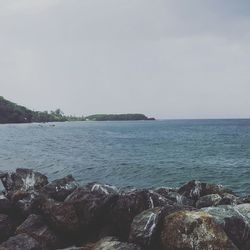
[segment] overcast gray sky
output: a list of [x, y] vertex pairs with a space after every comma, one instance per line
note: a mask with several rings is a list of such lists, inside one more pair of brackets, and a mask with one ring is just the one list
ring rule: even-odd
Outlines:
[[67, 114], [120, 113], [139, 112], [160, 118], [225, 118], [250, 117], [250, 0], [100, 0], [0, 0], [0, 95], [35, 110], [52, 110], [59, 107]]

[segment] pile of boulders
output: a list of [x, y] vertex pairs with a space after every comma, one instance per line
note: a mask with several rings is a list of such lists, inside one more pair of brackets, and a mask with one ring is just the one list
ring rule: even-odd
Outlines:
[[93, 183], [81, 187], [71, 175], [49, 182], [46, 176], [30, 169], [18, 169], [13, 173], [0, 172], [0, 178], [5, 189], [0, 196], [0, 250], [6, 249], [17, 250], [45, 249], [120, 250], [154, 250], [175, 249], [186, 250], [190, 249], [203, 250], [241, 249], [250, 250], [250, 197], [239, 197], [223, 186], [191, 181], [179, 188], [135, 189], [128, 188], [120, 189], [110, 185]]

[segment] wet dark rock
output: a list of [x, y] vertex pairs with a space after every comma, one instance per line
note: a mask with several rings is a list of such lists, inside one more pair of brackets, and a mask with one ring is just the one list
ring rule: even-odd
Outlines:
[[183, 195], [181, 195], [177, 192], [172, 192], [172, 191], [170, 192], [163, 197], [165, 197], [170, 200], [171, 200], [176, 203], [180, 205], [191, 206], [195, 206], [195, 204], [194, 200], [192, 200]]
[[8, 215], [2, 214], [0, 214], [0, 242], [2, 242], [8, 239], [12, 234], [14, 230], [15, 224], [14, 226], [13, 222]]
[[94, 192], [88, 189], [84, 188], [78, 188], [70, 195], [66, 198], [65, 202], [69, 203], [73, 205], [77, 214], [81, 227], [81, 231], [88, 237], [95, 239], [101, 232], [103, 228], [106, 225], [110, 223], [108, 214], [110, 213], [110, 209], [115, 203], [118, 198], [118, 195], [107, 195], [101, 192]]
[[219, 203], [219, 205], [236, 205], [242, 203], [241, 199], [238, 197], [232, 194], [226, 193], [225, 193], [221, 195], [222, 197], [222, 198]]
[[0, 171], [0, 179], [5, 178], [8, 174], [8, 172], [6, 171]]
[[214, 206], [218, 205], [222, 199], [222, 197], [220, 195], [216, 194], [209, 194], [211, 195], [206, 195], [199, 198], [199, 199], [196, 203], [196, 207], [198, 208]]
[[55, 230], [55, 232], [60, 233], [65, 237], [68, 238], [74, 237], [77, 232], [79, 232], [80, 228], [80, 224], [79, 219], [75, 210], [74, 205], [64, 202], [57, 202], [51, 199], [47, 199], [43, 197], [39, 197], [36, 201], [35, 205], [37, 210], [43, 217], [46, 221], [47, 222], [51, 229]]
[[119, 193], [119, 189], [116, 187], [111, 185], [98, 183], [95, 182], [91, 183], [90, 183], [84, 187], [92, 192], [95, 192], [106, 195], [117, 194]]
[[218, 194], [220, 195], [224, 193], [232, 193], [232, 191], [226, 188], [221, 185], [219, 185], [203, 183], [199, 181], [194, 180], [192, 181], [191, 181], [179, 188], [178, 193], [196, 201], [201, 197], [206, 195], [213, 194]]
[[143, 249], [156, 249], [158, 248], [157, 244], [157, 239], [156, 234], [158, 233], [161, 221], [165, 213], [164, 212], [164, 208], [162, 207], [158, 207], [150, 209], [144, 211], [135, 217], [131, 225], [130, 233], [129, 237], [129, 241], [137, 244], [143, 247]]
[[243, 249], [243, 246], [247, 244], [248, 241], [249, 243], [250, 237], [250, 204], [240, 204], [242, 205], [232, 206], [228, 205], [222, 206], [203, 208], [204, 211], [212, 215], [217, 223], [222, 226], [229, 237], [234, 243], [236, 245], [241, 249]]
[[16, 230], [16, 234], [20, 234], [25, 233], [30, 236], [37, 240], [44, 249], [55, 249], [59, 244], [59, 240], [55, 233], [50, 229], [48, 227], [44, 222], [43, 218], [39, 215], [31, 214]]
[[173, 213], [165, 217], [164, 222], [161, 233], [161, 239], [162, 249], [184, 250], [211, 250], [209, 249], [218, 250], [224, 249], [231, 250], [235, 250], [237, 249], [220, 226], [214, 222], [214, 220], [212, 216], [204, 212], [198, 211], [184, 211], [186, 210]]
[[10, 201], [5, 195], [1, 194], [0, 195], [0, 213], [10, 213], [13, 209], [12, 205]]
[[250, 203], [250, 196], [247, 196], [239, 198], [241, 204], [242, 203]]
[[98, 242], [97, 242], [93, 249], [94, 250], [140, 250], [142, 249], [138, 246], [134, 244], [125, 242], [121, 242], [117, 240], [112, 237], [107, 237], [102, 239]]
[[60, 179], [55, 180], [43, 187], [42, 192], [44, 193], [51, 198], [55, 199], [57, 201], [64, 201], [66, 197], [72, 193], [78, 187], [78, 183], [76, 181], [72, 176], [73, 175], [69, 175], [65, 177]]
[[129, 235], [130, 226], [135, 216], [146, 210], [150, 208], [159, 207], [173, 204], [175, 203], [169, 200], [155, 192], [146, 190], [135, 190], [128, 192], [120, 194], [120, 195], [113, 207], [112, 206], [110, 220], [114, 228], [114, 235], [122, 239], [126, 241]]
[[26, 234], [18, 234], [18, 235], [11, 237], [6, 241], [0, 245], [0, 250], [40, 250], [44, 249], [38, 244], [40, 243], [30, 236]]
[[12, 191], [14, 192], [19, 190], [26, 191], [33, 190], [37, 190], [48, 184], [48, 180], [46, 176], [38, 172], [28, 169], [18, 168], [15, 172], [8, 174], [1, 178], [3, 185], [5, 188], [7, 192]]
[[177, 192], [178, 190], [179, 189], [165, 187], [161, 187], [159, 188], [155, 188], [154, 191], [155, 192], [165, 197], [167, 197], [170, 192]]
[[21, 191], [19, 190], [14, 193], [10, 192], [9, 195], [12, 206], [16, 207], [15, 208], [15, 213], [23, 217], [27, 217], [29, 215], [33, 213], [33, 205], [36, 199], [39, 195], [37, 192], [33, 191], [27, 192], [29, 191]]

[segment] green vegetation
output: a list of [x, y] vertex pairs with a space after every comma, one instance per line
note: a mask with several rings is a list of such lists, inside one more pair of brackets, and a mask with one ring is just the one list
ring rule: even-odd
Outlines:
[[0, 96], [0, 123], [20, 123], [43, 122], [52, 122], [75, 121], [87, 121], [85, 120], [94, 121], [118, 121], [141, 120], [154, 120], [154, 118], [149, 118], [142, 114], [101, 114], [93, 115], [85, 117], [65, 116], [63, 112], [59, 109], [52, 111], [48, 112], [46, 111], [42, 112], [38, 111], [33, 111], [17, 104], [7, 100]]
[[67, 121], [67, 117], [65, 117], [60, 109], [55, 110], [57, 111], [52, 111], [49, 113], [46, 111], [43, 112], [35, 111], [30, 110], [22, 106], [16, 104], [7, 100], [2, 97], [0, 97], [0, 123], [20, 123], [41, 122], [52, 122], [63, 121]]
[[143, 114], [95, 114], [97, 115], [93, 115], [85, 117], [87, 119], [85, 120], [96, 121], [121, 121], [138, 120], [154, 120], [154, 118], [149, 118], [147, 117]]

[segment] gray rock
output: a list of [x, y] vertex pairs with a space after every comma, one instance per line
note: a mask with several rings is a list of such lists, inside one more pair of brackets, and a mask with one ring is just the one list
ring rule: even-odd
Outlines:
[[55, 249], [57, 246], [58, 248], [59, 240], [58, 238], [53, 231], [49, 229], [47, 225], [44, 222], [43, 218], [39, 215], [31, 214], [16, 230], [16, 234], [20, 234], [25, 233], [30, 236], [37, 240], [44, 249]]
[[144, 190], [132, 190], [132, 191], [120, 194], [116, 202], [110, 211], [110, 220], [113, 226], [114, 235], [118, 237], [123, 240], [127, 240], [129, 235], [130, 226], [135, 216], [139, 214], [145, 210], [156, 207], [161, 207], [175, 203], [169, 200], [155, 192], [142, 189]]
[[77, 232], [79, 232], [80, 228], [80, 222], [74, 206], [74, 205], [69, 203], [63, 202], [57, 202], [51, 199], [47, 199], [43, 197], [39, 197], [38, 201], [37, 199], [35, 205], [37, 210], [44, 218], [50, 227], [52, 229], [59, 233], [61, 233], [65, 238], [70, 237], [68, 238], [74, 237]]
[[13, 209], [12, 205], [10, 201], [5, 195], [1, 194], [0, 195], [0, 213], [10, 213]]
[[98, 239], [100, 234], [104, 234], [102, 230], [105, 226], [110, 225], [110, 212], [115, 203], [119, 196], [115, 194], [107, 195], [105, 193], [97, 191], [92, 191], [86, 188], [78, 188], [70, 195], [65, 199], [65, 203], [68, 203], [73, 205], [78, 216], [79, 222], [81, 226], [81, 231], [87, 238], [95, 240]]
[[175, 202], [179, 205], [190, 206], [195, 206], [195, 202], [191, 199], [190, 199], [183, 195], [181, 195], [177, 192], [172, 192], [172, 191], [170, 192], [163, 197], [165, 197], [170, 200], [174, 201]]
[[162, 249], [189, 250], [220, 250], [224, 249], [231, 250], [237, 250], [237, 248], [228, 237], [221, 227], [215, 223], [213, 217], [207, 213], [200, 211], [187, 211], [183, 210], [169, 215], [165, 217], [161, 233], [161, 239]]
[[0, 214], [0, 242], [2, 242], [9, 238], [14, 231], [14, 226], [13, 222], [8, 215], [2, 214]]
[[18, 168], [15, 172], [8, 174], [1, 178], [3, 185], [8, 192], [10, 191], [14, 191], [14, 192], [19, 190], [26, 191], [33, 190], [37, 190], [44, 186], [48, 183], [47, 177], [44, 175], [38, 172], [28, 169]]
[[226, 188], [221, 185], [218, 185], [203, 183], [199, 181], [194, 180], [192, 181], [191, 181], [179, 188], [178, 193], [196, 201], [201, 197], [206, 195], [213, 194], [218, 194], [220, 195], [224, 193], [232, 193], [232, 191]]
[[64, 201], [67, 196], [69, 195], [79, 186], [75, 179], [70, 175], [66, 176], [66, 177], [59, 179], [53, 181], [42, 188], [42, 192], [49, 196], [49, 197], [54, 199], [57, 201]]
[[209, 194], [211, 195], [206, 195], [199, 198], [199, 199], [196, 203], [196, 207], [199, 208], [205, 207], [216, 206], [219, 204], [222, 199], [222, 197], [220, 195], [216, 194]]
[[131, 225], [130, 233], [129, 237], [129, 241], [137, 244], [143, 247], [143, 249], [155, 249], [158, 247], [157, 244], [156, 233], [158, 232], [161, 220], [163, 216], [164, 212], [164, 208], [160, 207], [155, 208], [146, 210], [135, 217]]
[[250, 204], [243, 204], [234, 206], [229, 205], [221, 206], [205, 208], [201, 209], [210, 214], [214, 217], [216, 222], [223, 227], [225, 231], [232, 241], [241, 249], [243, 249], [244, 245], [250, 240]]
[[141, 248], [140, 247], [136, 245], [131, 243], [121, 242], [117, 240], [112, 237], [107, 237], [102, 239], [98, 242], [97, 242], [93, 249], [94, 250], [141, 250]]
[[220, 196], [222, 196], [222, 198], [219, 203], [219, 205], [236, 205], [242, 203], [241, 199], [238, 197], [232, 194], [226, 193], [224, 193]]
[[98, 183], [94, 182], [92, 183], [87, 184], [85, 188], [91, 191], [91, 192], [95, 192], [106, 195], [117, 194], [119, 193], [119, 189], [116, 187], [111, 185]]
[[37, 241], [33, 238], [26, 234], [21, 234], [11, 237], [6, 241], [0, 245], [0, 250], [42, 250], [42, 248]]

